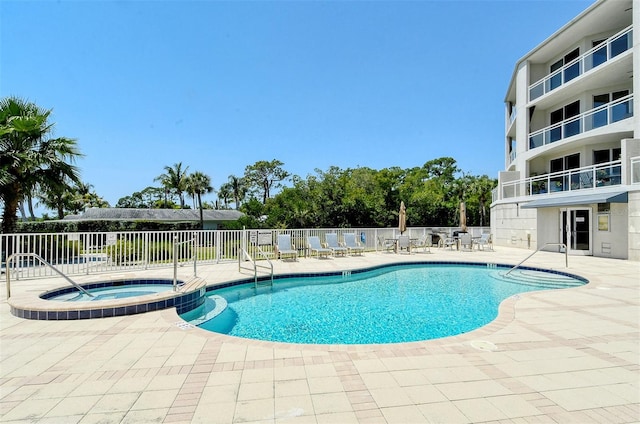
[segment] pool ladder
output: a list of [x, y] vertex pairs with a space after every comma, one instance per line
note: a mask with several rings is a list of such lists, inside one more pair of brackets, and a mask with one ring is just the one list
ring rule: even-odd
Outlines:
[[[269, 266], [258, 264], [256, 260], [243, 248], [240, 248], [240, 253], [238, 256], [238, 262], [239, 272], [243, 269], [253, 271], [254, 277], [254, 287], [258, 287], [258, 268], [264, 269], [268, 271], [270, 276], [269, 284], [273, 285], [274, 272], [273, 269], [273, 264], [270, 260], [265, 252], [258, 246], [256, 246], [257, 251], [267, 262]], [[245, 267], [242, 265], [243, 259], [247, 259], [252, 262], [252, 268]]]
[[50, 268], [62, 277], [81, 292], [91, 297], [95, 297], [88, 292], [82, 287], [78, 284], [72, 280], [66, 275], [44, 259], [40, 256], [34, 253], [15, 253], [10, 255], [6, 263], [6, 280], [7, 300], [10, 296], [10, 284], [11, 264], [19, 258], [34, 258], [44, 265]]
[[538, 252], [542, 250], [548, 246], [560, 246], [564, 248], [565, 258], [565, 266], [568, 267], [568, 254], [566, 244], [562, 243], [546, 243], [541, 247], [539, 248], [520, 262], [509, 270], [505, 275], [505, 276], [509, 275], [512, 271], [519, 267], [527, 260], [537, 253]]

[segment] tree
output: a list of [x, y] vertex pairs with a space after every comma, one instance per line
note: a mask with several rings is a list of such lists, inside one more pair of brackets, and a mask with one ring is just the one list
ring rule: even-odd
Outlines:
[[431, 160], [425, 163], [422, 167], [426, 170], [429, 177], [438, 178], [441, 182], [446, 183], [450, 183], [455, 179], [455, 175], [459, 170], [454, 159], [450, 157], [443, 157], [437, 159]]
[[199, 210], [200, 222], [200, 228], [204, 229], [203, 216], [203, 210], [201, 198], [202, 194], [212, 193], [213, 189], [210, 177], [202, 172], [196, 171], [187, 177], [185, 187], [187, 192], [189, 192], [197, 201], [197, 206]]
[[74, 140], [66, 137], [52, 138], [51, 134], [55, 124], [48, 122], [52, 111], [42, 109], [33, 103], [14, 97], [8, 97], [0, 101], [0, 198], [4, 205], [2, 228], [3, 234], [15, 232], [17, 217], [18, 204], [28, 196], [32, 196], [38, 186], [50, 188], [63, 186], [69, 182], [80, 182], [78, 168], [71, 164], [81, 155]]
[[174, 209], [178, 207], [173, 201], [173, 193], [170, 199], [166, 197], [168, 194], [164, 188], [158, 187], [148, 186], [141, 191], [132, 193], [131, 195], [120, 198], [115, 205], [116, 208], [165, 208]]
[[487, 204], [490, 204], [492, 191], [497, 185], [497, 180], [489, 178], [486, 174], [474, 179], [471, 185], [470, 192], [477, 198], [479, 218], [479, 225], [483, 227], [486, 222], [486, 218]]
[[109, 207], [109, 203], [97, 194], [93, 189], [94, 188], [92, 184], [80, 182], [76, 184], [76, 186], [72, 188], [74, 195], [74, 203], [75, 209], [70, 212], [77, 213], [85, 210], [88, 208], [102, 208]]
[[185, 208], [184, 193], [186, 191], [186, 183], [188, 166], [182, 169], [182, 162], [178, 162], [172, 166], [167, 166], [164, 167], [165, 172], [154, 179], [154, 181], [159, 181], [167, 192], [172, 192], [177, 195], [180, 201], [180, 208]]
[[267, 199], [269, 199], [271, 190], [276, 188], [281, 187], [281, 182], [288, 178], [290, 174], [280, 167], [285, 163], [275, 159], [271, 161], [257, 161], [254, 165], [250, 165], [245, 168], [245, 177], [248, 184], [254, 186], [256, 190], [262, 192], [263, 204], [266, 204]]
[[228, 183], [223, 183], [218, 190], [218, 197], [224, 209], [228, 208], [228, 202], [229, 200], [232, 196], [232, 189], [231, 184], [227, 182]]
[[56, 169], [52, 169], [47, 180], [41, 184], [41, 190], [40, 195], [41, 203], [47, 207], [56, 211], [57, 219], [63, 219], [65, 215], [65, 211], [70, 211], [74, 213], [79, 209], [75, 203], [75, 194], [73, 191], [73, 183], [63, 176], [60, 171]]
[[228, 176], [229, 182], [229, 187], [231, 191], [232, 197], [234, 198], [235, 208], [236, 210], [239, 209], [240, 203], [246, 195], [247, 191], [247, 187], [245, 179], [232, 175]]

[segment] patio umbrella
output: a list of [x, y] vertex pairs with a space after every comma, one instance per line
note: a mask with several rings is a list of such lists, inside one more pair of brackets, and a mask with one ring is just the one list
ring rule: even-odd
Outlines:
[[406, 229], [406, 210], [405, 205], [403, 201], [401, 201], [400, 209], [399, 214], [399, 230], [402, 235]]
[[466, 207], [465, 202], [461, 202], [460, 205], [460, 226], [462, 231], [465, 232], [467, 231]]

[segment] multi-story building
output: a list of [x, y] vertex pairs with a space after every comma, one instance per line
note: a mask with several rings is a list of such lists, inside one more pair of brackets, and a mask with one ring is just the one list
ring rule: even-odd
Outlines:
[[505, 99], [505, 170], [499, 173], [499, 184], [493, 194], [491, 224], [494, 244], [534, 249], [557, 250], [575, 254], [640, 260], [640, 98], [640, 31], [635, 28], [640, 22], [640, 0], [599, 0], [519, 60], [516, 64]]

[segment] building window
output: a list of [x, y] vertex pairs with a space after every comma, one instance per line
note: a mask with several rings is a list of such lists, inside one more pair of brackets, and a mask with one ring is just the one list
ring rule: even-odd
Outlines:
[[606, 39], [598, 40], [592, 42], [592, 47], [596, 47], [601, 45], [603, 46], [598, 49], [593, 50], [591, 57], [592, 61], [591, 67], [593, 68], [603, 63], [607, 60], [607, 47], [605, 43]]
[[614, 149], [594, 150], [593, 153], [593, 164], [599, 164], [619, 160], [621, 155], [621, 148], [612, 148]]
[[580, 101], [578, 100], [550, 113], [550, 123], [552, 126], [568, 120], [570, 121], [551, 129], [549, 135], [550, 139], [549, 142], [554, 142], [580, 133], [580, 119], [570, 120], [570, 118], [580, 115]]
[[[596, 167], [596, 187], [621, 184], [622, 180], [621, 175], [621, 165], [617, 165], [600, 167]], [[619, 160], [621, 155], [621, 148], [612, 148], [614, 149], [593, 150], [593, 161], [594, 165], [606, 163]]]
[[[550, 174], [559, 173], [580, 167], [580, 156], [579, 152], [574, 154], [550, 160]], [[571, 181], [569, 180], [569, 176], [563, 173], [562, 175], [552, 176], [550, 179], [551, 188], [550, 186], [550, 191], [564, 191], [569, 189], [569, 183], [571, 182], [573, 188], [579, 187], [580, 181], [579, 183], [580, 174], [571, 175]]]
[[[550, 90], [552, 90], [580, 75], [580, 63], [579, 61], [566, 68], [562, 72], [558, 72], [556, 75], [552, 76], [549, 82], [550, 86]], [[550, 67], [550, 75], [559, 70], [579, 57], [579, 48], [577, 48], [568, 53], [561, 59], [553, 63]]]

